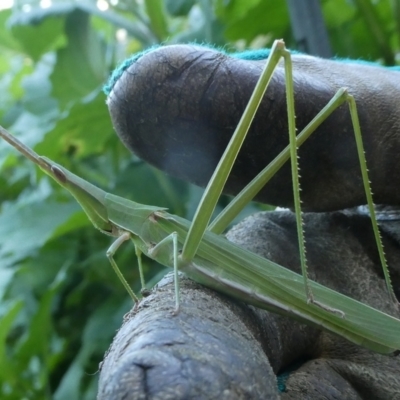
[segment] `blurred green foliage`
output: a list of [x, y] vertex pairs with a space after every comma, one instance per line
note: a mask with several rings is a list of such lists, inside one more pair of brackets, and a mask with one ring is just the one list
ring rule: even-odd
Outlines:
[[[170, 211], [190, 218], [199, 199], [200, 191], [170, 178], [144, 164], [122, 146], [113, 131], [101, 88], [116, 64], [132, 53], [157, 43], [206, 42], [225, 46], [229, 50], [269, 46], [275, 38], [284, 38], [289, 46], [294, 48], [286, 2], [274, 0], [154, 0], [84, 1], [62, 0], [49, 2], [31, 1], [14, 1], [13, 8], [0, 11], [0, 123], [28, 145], [106, 190], [143, 203], [167, 207]], [[95, 231], [75, 201], [5, 143], [0, 142], [0, 398], [12, 400], [31, 399], [94, 399], [96, 395], [98, 366], [115, 333], [132, 304], [109, 265], [105, 253], [111, 240]], [[399, 49], [400, 27], [400, 2], [396, 0], [323, 0], [322, 4], [325, 20], [335, 54], [342, 57], [394, 60]], [[139, 282], [133, 246], [125, 246], [116, 258], [128, 281], [138, 292]], [[147, 260], [147, 274], [150, 286], [166, 271]]]

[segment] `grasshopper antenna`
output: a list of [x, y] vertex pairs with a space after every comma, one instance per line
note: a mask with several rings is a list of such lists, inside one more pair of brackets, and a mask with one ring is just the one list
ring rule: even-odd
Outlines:
[[12, 146], [29, 159], [41, 168], [51, 173], [51, 166], [41, 157], [34, 151], [30, 148], [25, 145], [21, 142], [14, 136], [9, 133], [6, 129], [0, 126], [0, 136]]

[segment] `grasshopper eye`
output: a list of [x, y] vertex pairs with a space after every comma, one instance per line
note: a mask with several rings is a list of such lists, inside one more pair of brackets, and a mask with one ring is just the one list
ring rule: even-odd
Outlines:
[[51, 170], [57, 180], [61, 183], [66, 183], [67, 180], [66, 177], [65, 173], [58, 167], [56, 166], [51, 166]]

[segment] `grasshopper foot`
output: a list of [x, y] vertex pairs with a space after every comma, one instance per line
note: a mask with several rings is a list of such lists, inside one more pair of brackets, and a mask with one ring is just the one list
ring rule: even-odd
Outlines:
[[174, 310], [170, 311], [170, 315], [175, 317], [176, 316], [180, 313], [180, 305], [176, 305]]
[[339, 317], [344, 319], [345, 317], [345, 313], [342, 311], [341, 310], [330, 307], [318, 301], [313, 299], [309, 299], [307, 303], [312, 304], [325, 310], [331, 313], [339, 316]]

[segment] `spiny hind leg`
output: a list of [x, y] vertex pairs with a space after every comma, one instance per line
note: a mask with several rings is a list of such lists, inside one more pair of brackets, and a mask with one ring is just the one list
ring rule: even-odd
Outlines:
[[294, 201], [294, 208], [296, 216], [296, 220], [301, 269], [304, 281], [305, 291], [308, 303], [313, 304], [329, 312], [339, 315], [343, 318], [345, 317], [344, 312], [338, 309], [329, 306], [315, 299], [309, 282], [307, 261], [306, 244], [304, 229], [304, 224], [302, 215], [300, 194], [301, 190], [300, 185], [300, 179], [298, 157], [298, 144], [296, 132], [293, 79], [292, 64], [290, 52], [286, 50], [283, 55], [285, 67], [285, 74], [286, 96], [288, 121], [289, 139], [291, 166]]
[[[340, 310], [333, 309], [321, 303], [315, 299], [308, 281], [308, 275], [306, 253], [306, 244], [304, 235], [302, 214], [301, 207], [298, 156], [297, 152], [298, 144], [298, 140], [296, 136], [294, 100], [291, 58], [289, 51], [284, 55], [285, 61], [285, 69], [288, 117], [289, 134], [291, 161], [292, 176], [294, 199], [294, 204], [298, 233], [301, 267], [308, 301], [327, 310], [345, 316]], [[395, 295], [383, 247], [382, 240], [376, 220], [370, 180], [368, 173], [367, 163], [356, 104], [354, 97], [342, 89], [343, 93], [342, 96], [348, 104], [355, 140], [362, 178], [362, 183], [371, 218], [372, 225], [383, 271], [386, 284], [390, 299], [399, 307], [399, 303]]]

